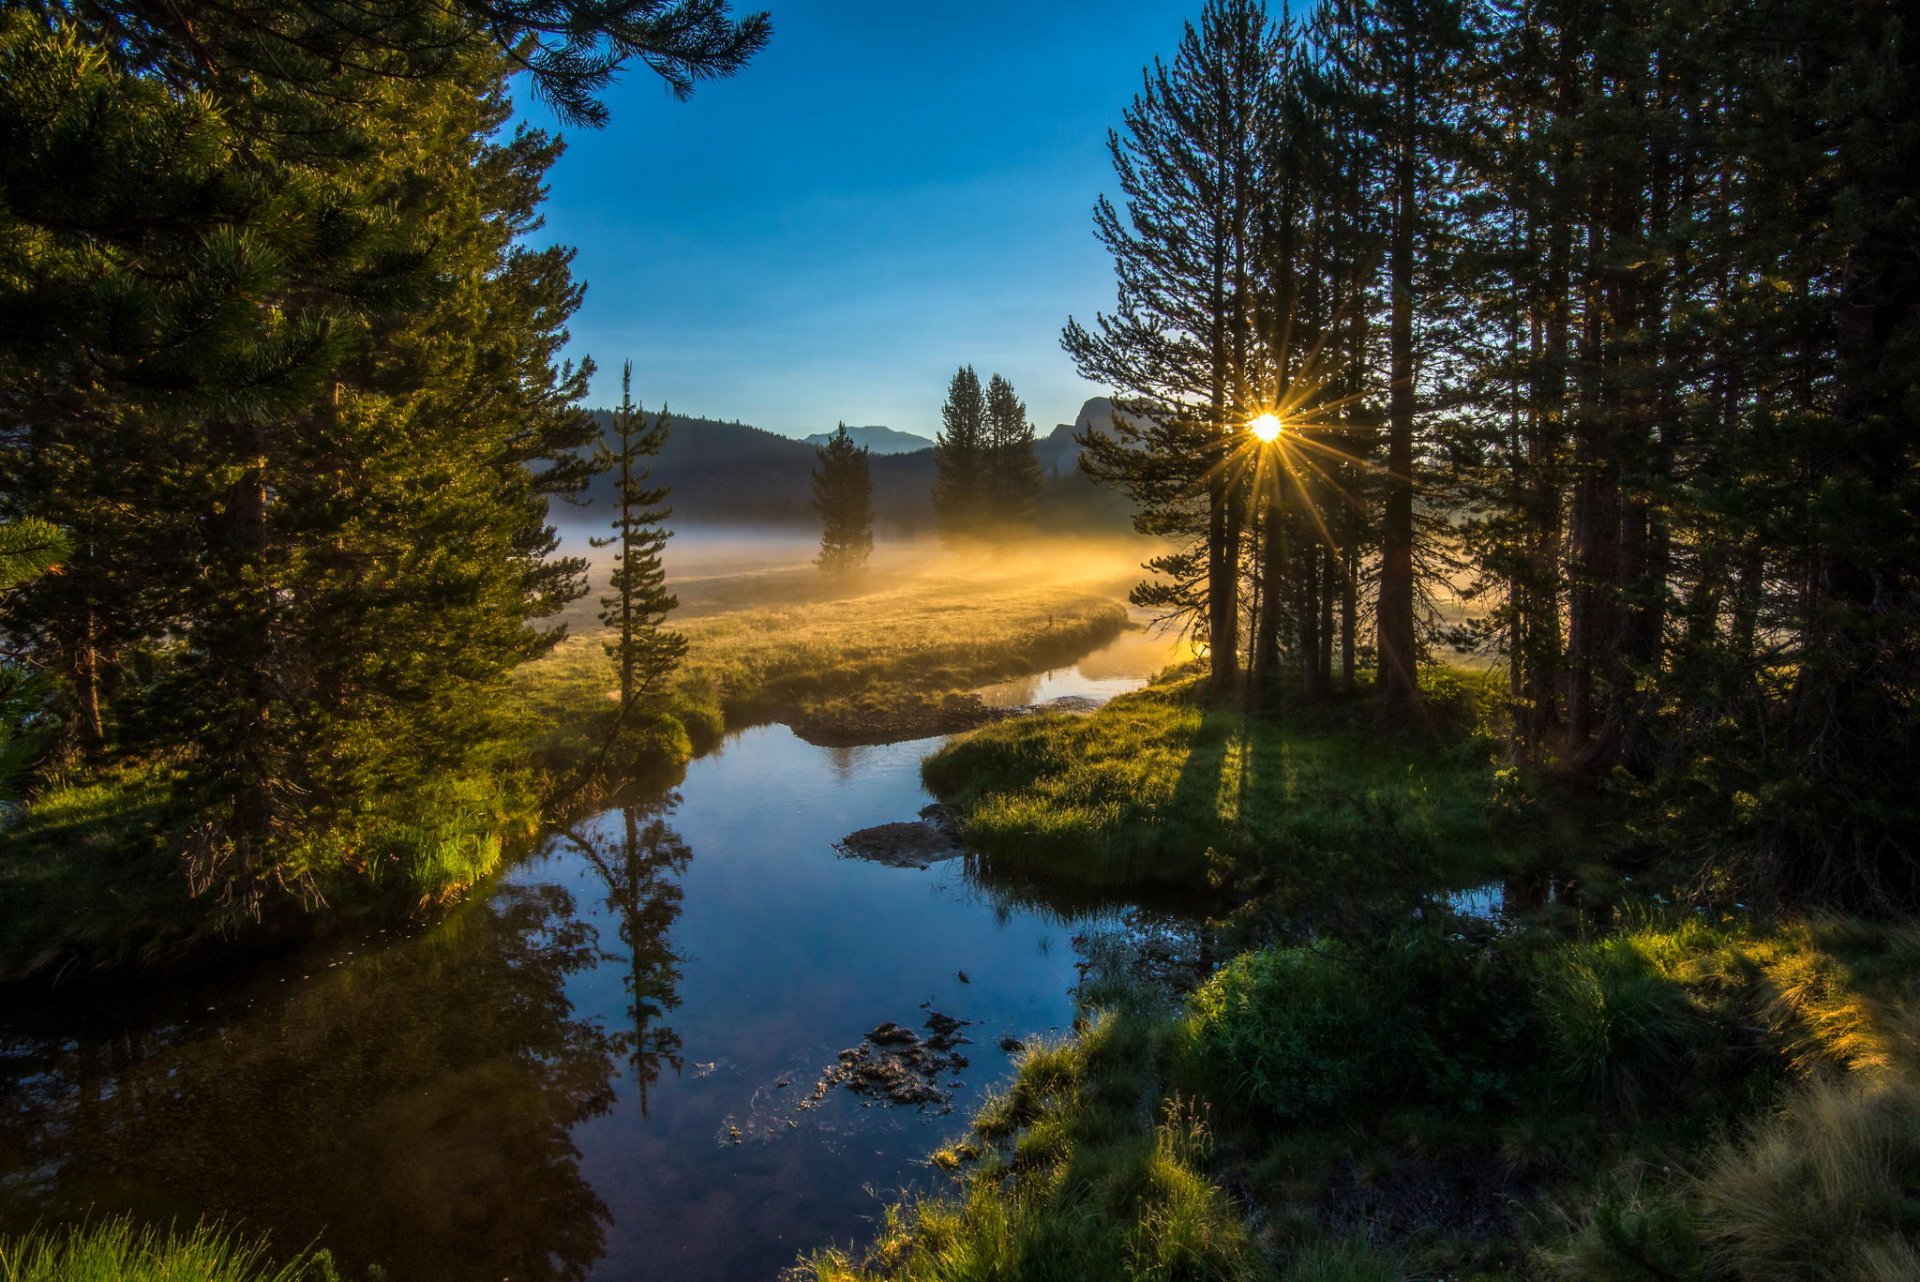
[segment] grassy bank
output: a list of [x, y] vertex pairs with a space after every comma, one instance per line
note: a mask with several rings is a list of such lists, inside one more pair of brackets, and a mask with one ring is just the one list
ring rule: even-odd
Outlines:
[[[1827, 1278], [1879, 1282], [1920, 1278], [1920, 927], [1845, 919], [1765, 920], [1731, 906], [1679, 909], [1657, 894], [1658, 869], [1637, 863], [1631, 877], [1583, 804], [1500, 766], [1482, 730], [1491, 709], [1471, 679], [1435, 674], [1436, 714], [1426, 724], [1383, 735], [1365, 709], [1268, 724], [1205, 703], [1195, 682], [1171, 679], [1086, 717], [1046, 717], [993, 726], [956, 741], [926, 763], [928, 783], [955, 804], [988, 862], [1035, 877], [1127, 886], [1207, 882], [1233, 907], [1220, 934], [1231, 955], [1190, 993], [1162, 991], [1095, 968], [1081, 988], [1083, 1019], [1073, 1038], [1029, 1051], [1012, 1083], [934, 1163], [957, 1172], [951, 1188], [892, 1210], [874, 1242], [807, 1262], [822, 1282], [1101, 1278], [1366, 1282], [1413, 1278], [1732, 1282]], [[1437, 889], [1574, 865], [1580, 893], [1489, 921], [1449, 911]]]
[[1451, 705], [1441, 704], [1436, 723], [1400, 737], [1382, 737], [1339, 715], [1312, 721], [1269, 721], [1207, 703], [1199, 676], [1175, 677], [1116, 701], [1093, 716], [1049, 715], [998, 724], [954, 741], [926, 761], [922, 772], [931, 790], [960, 809], [968, 840], [1002, 872], [1062, 878], [1114, 887], [1158, 883], [1183, 887], [1227, 880], [1347, 885], [1355, 878], [1395, 885], [1462, 886], [1497, 875], [1523, 852], [1503, 823], [1502, 786], [1488, 743], [1474, 733], [1480, 678], [1449, 677]]
[[1245, 952], [1184, 1000], [1168, 1003], [1124, 986], [1093, 987], [1082, 1033], [1027, 1053], [1011, 1086], [982, 1109], [967, 1135], [935, 1161], [961, 1171], [951, 1190], [893, 1210], [872, 1245], [815, 1256], [810, 1271], [824, 1282], [1050, 1278], [1363, 1280], [1415, 1278], [1891, 1282], [1916, 1276], [1920, 1207], [1920, 1080], [1913, 1055], [1920, 931], [1837, 922], [1713, 927], [1691, 917], [1570, 941], [1432, 931], [1400, 934], [1369, 947], [1292, 947]]
[[[615, 672], [597, 636], [579, 636], [515, 674], [503, 695], [502, 736], [471, 747], [466, 770], [405, 799], [373, 797], [350, 825], [311, 842], [299, 864], [311, 876], [299, 892], [269, 904], [265, 920], [234, 919], [189, 894], [172, 847], [193, 816], [181, 813], [170, 786], [176, 768], [161, 758], [50, 773], [0, 845], [0, 981], [169, 965], [249, 941], [296, 937], [345, 915], [407, 911], [454, 897], [495, 869], [506, 854], [539, 830], [542, 804], [597, 755], [613, 719]], [[1119, 633], [1126, 615], [1104, 582], [1018, 579], [998, 573], [895, 576], [871, 592], [830, 594], [809, 602], [710, 613], [687, 621], [689, 659], [653, 712], [629, 728], [622, 769], [663, 779], [730, 726], [785, 719], [819, 742], [874, 741], [958, 728], [973, 711], [961, 694], [971, 687], [1065, 663]]]
[[[1120, 634], [1127, 616], [1113, 593], [1068, 584], [931, 574], [864, 593], [776, 607], [748, 608], [697, 617], [675, 624], [689, 639], [688, 657], [667, 698], [672, 712], [699, 740], [732, 726], [782, 720], [817, 741], [876, 741], [910, 736], [941, 716], [953, 697], [978, 686], [1064, 664]], [[594, 636], [571, 637], [555, 654], [517, 673], [513, 694], [539, 730], [535, 754], [558, 761], [601, 739], [616, 682], [610, 661]]]

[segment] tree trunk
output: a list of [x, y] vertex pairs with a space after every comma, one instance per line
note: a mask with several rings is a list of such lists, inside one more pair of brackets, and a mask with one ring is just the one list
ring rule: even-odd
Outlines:
[[1412, 88], [1410, 83], [1402, 88], [1403, 114], [1394, 174], [1393, 221], [1390, 250], [1390, 374], [1387, 494], [1382, 532], [1382, 556], [1376, 625], [1382, 699], [1387, 712], [1405, 712], [1417, 701], [1413, 566], [1413, 451], [1415, 388], [1412, 313], [1415, 197], [1416, 193]]

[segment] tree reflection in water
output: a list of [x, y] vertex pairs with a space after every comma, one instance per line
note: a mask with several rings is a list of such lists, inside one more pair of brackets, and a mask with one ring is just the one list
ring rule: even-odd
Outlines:
[[670, 794], [662, 804], [644, 809], [629, 805], [621, 809], [618, 830], [567, 831], [566, 836], [588, 859], [608, 885], [608, 906], [618, 917], [620, 939], [628, 955], [627, 988], [630, 1027], [613, 1036], [625, 1053], [643, 1117], [649, 1113], [651, 1094], [665, 1066], [678, 1076], [684, 1066], [680, 1035], [664, 1023], [665, 1016], [679, 1005], [680, 960], [669, 944], [670, 929], [681, 914], [682, 888], [679, 880], [693, 852], [664, 819], [679, 799]]
[[581, 1278], [604, 1252], [608, 1210], [581, 1173], [572, 1128], [610, 1108], [617, 1061], [677, 1063], [678, 1043], [656, 1018], [673, 1005], [673, 960], [664, 951], [664, 926], [679, 910], [665, 879], [687, 859], [677, 840], [652, 840], [653, 823], [633, 829], [618, 871], [624, 937], [634, 940], [636, 1032], [613, 1033], [573, 1013], [565, 981], [605, 959], [597, 934], [562, 886], [502, 884], [456, 910], [424, 935], [345, 946], [248, 979], [171, 993], [165, 1004], [131, 995], [55, 1003], [0, 1023], [0, 1229], [123, 1210], [157, 1220], [214, 1215], [245, 1227], [270, 1228], [282, 1249], [319, 1240], [353, 1269], [377, 1261], [395, 1278], [503, 1277], [534, 1282]]

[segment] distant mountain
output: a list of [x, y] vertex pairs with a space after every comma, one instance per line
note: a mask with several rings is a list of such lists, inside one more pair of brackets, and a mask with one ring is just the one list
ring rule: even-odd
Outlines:
[[[925, 437], [878, 425], [848, 427], [847, 432], [856, 445], [865, 446], [874, 455], [904, 454], [933, 448], [936, 442]], [[803, 438], [806, 444], [816, 446], [825, 445], [833, 433], [821, 432]]]
[[[1109, 397], [1094, 397], [1085, 401], [1073, 424], [1058, 424], [1051, 434], [1037, 441], [1036, 449], [1043, 472], [1053, 475], [1062, 475], [1076, 471], [1080, 448], [1074, 436], [1089, 430], [1111, 435], [1116, 416], [1120, 416]], [[1135, 416], [1121, 416], [1130, 422], [1142, 421]]]
[[[680, 416], [672, 416], [666, 447], [651, 463], [651, 481], [669, 487], [675, 524], [768, 524], [815, 528], [818, 520], [811, 506], [811, 475], [817, 453], [814, 445], [743, 424]], [[871, 460], [877, 533], [887, 538], [929, 535], [935, 530], [930, 496], [937, 465], [932, 449], [920, 448], [908, 453], [874, 454]], [[1054, 470], [1040, 500], [1042, 524], [1078, 528], [1125, 528], [1125, 501], [1111, 491], [1095, 487], [1069, 460]], [[596, 521], [612, 499], [612, 477], [602, 475], [588, 489], [589, 508], [575, 519]], [[612, 415], [596, 411], [595, 417], [605, 428]], [[1048, 471], [1046, 444], [1041, 442], [1042, 468]]]
[[[811, 506], [811, 475], [816, 459], [815, 445], [747, 425], [673, 414], [666, 446], [651, 464], [652, 482], [668, 486], [675, 522], [711, 524], [765, 524], [812, 526], [818, 520]], [[887, 536], [906, 537], [932, 529], [931, 487], [936, 465], [930, 448], [904, 454], [876, 454], [871, 461], [877, 531]], [[588, 494], [595, 508], [603, 508], [613, 496], [610, 476], [597, 477]], [[612, 415], [596, 410], [595, 417], [605, 428]]]
[[1036, 453], [1042, 472], [1050, 476], [1070, 473], [1075, 470], [1080, 448], [1074, 437], [1075, 425], [1062, 423], [1056, 426], [1050, 434], [1036, 440]]

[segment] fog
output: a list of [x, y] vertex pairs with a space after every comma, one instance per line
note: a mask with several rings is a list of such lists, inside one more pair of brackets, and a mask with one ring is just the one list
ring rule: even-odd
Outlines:
[[[766, 606], [787, 606], [905, 585], [924, 576], [993, 583], [1024, 582], [1122, 594], [1145, 574], [1140, 564], [1160, 547], [1153, 541], [1132, 536], [1094, 537], [1036, 534], [1014, 543], [955, 551], [931, 536], [913, 539], [876, 537], [869, 573], [847, 584], [826, 578], [812, 563], [818, 549], [818, 534], [794, 526], [730, 524], [677, 525], [663, 555], [669, 587], [680, 599], [676, 617], [685, 618]], [[588, 540], [602, 535], [603, 525], [576, 518], [555, 524], [562, 540], [561, 553], [588, 558], [591, 592], [571, 607], [564, 618], [575, 630], [592, 629], [612, 566], [613, 548], [593, 548]]]

